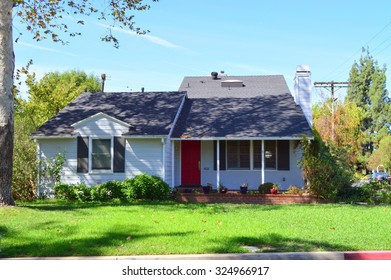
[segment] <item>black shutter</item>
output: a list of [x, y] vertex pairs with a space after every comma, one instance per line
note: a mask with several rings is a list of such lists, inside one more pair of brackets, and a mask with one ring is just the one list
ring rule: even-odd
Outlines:
[[[226, 141], [221, 141], [219, 142], [220, 152], [220, 170], [226, 170]], [[214, 170], [217, 170], [217, 140], [213, 141], [214, 161]]]
[[117, 173], [124, 172], [125, 172], [125, 139], [121, 137], [114, 137], [114, 172], [119, 172]]
[[77, 139], [77, 172], [80, 173], [88, 173], [88, 141], [89, 143], [88, 137], [84, 137], [78, 136]]
[[277, 154], [278, 166], [278, 170], [290, 170], [290, 151], [289, 147], [290, 141], [288, 140], [279, 140], [281, 141], [277, 141]]

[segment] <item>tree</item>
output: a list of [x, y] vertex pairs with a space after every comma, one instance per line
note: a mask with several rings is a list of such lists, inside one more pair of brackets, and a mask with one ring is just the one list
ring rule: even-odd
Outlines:
[[390, 172], [391, 170], [391, 135], [384, 137], [380, 142], [378, 149], [373, 153], [369, 159], [368, 165], [372, 170], [376, 170], [376, 169], [379, 165], [383, 165], [388, 172]]
[[30, 200], [35, 198], [36, 183], [37, 175], [36, 144], [30, 139], [29, 135], [46, 121], [54, 116], [64, 107], [81, 93], [84, 91], [95, 92], [100, 90], [100, 83], [99, 78], [92, 75], [88, 75], [81, 71], [67, 71], [63, 73], [53, 72], [45, 74], [43, 78], [36, 82], [34, 73], [28, 74], [27, 80], [28, 90], [28, 99], [21, 98], [16, 93], [15, 100], [15, 134], [13, 172], [12, 184], [13, 186], [13, 198], [21, 200]]
[[364, 110], [364, 117], [361, 124], [364, 135], [362, 146], [363, 154], [368, 158], [371, 153], [379, 146], [381, 139], [390, 134], [391, 124], [391, 101], [386, 88], [386, 67], [380, 68], [376, 60], [370, 55], [368, 50], [363, 49], [363, 52], [359, 61], [354, 63], [351, 69], [349, 77], [350, 85], [346, 99], [350, 102], [355, 104]]
[[95, 92], [100, 92], [100, 83], [98, 77], [92, 75], [88, 76], [85, 72], [73, 70], [75, 71], [67, 71], [63, 73], [55, 72], [47, 73], [38, 81], [37, 81], [34, 73], [27, 75], [26, 83], [28, 87], [28, 102], [20, 98], [16, 100], [19, 106], [20, 113], [23, 113], [31, 118], [35, 127], [37, 128], [54, 116], [63, 108], [84, 91]]
[[[334, 103], [334, 113], [332, 116], [331, 109], [330, 98], [324, 102], [316, 104], [313, 108], [313, 119], [314, 127], [318, 132], [322, 140], [330, 145], [332, 145], [339, 149], [344, 149], [348, 155], [348, 161], [351, 166], [357, 166], [360, 161], [362, 137], [361, 124], [363, 119], [364, 113], [363, 109], [357, 106], [356, 104], [348, 102], [342, 103]], [[334, 133], [330, 132], [334, 128]], [[332, 126], [332, 122], [335, 124]]]
[[[43, 1], [29, 0], [2, 0], [0, 3], [0, 160], [0, 206], [5, 205], [15, 205], [12, 196], [12, 171], [13, 159], [14, 115], [13, 76], [15, 64], [13, 50], [12, 23], [13, 13], [20, 18], [21, 22], [25, 25], [27, 30], [33, 34], [33, 38], [39, 41], [48, 37], [54, 41], [65, 43], [62, 36], [66, 33], [71, 36], [80, 35], [80, 33], [69, 30], [67, 24], [60, 21], [64, 15], [90, 15], [94, 13], [100, 13], [99, 20], [107, 21], [107, 18], [112, 19], [111, 26], [117, 25], [134, 31], [139, 34], [147, 33], [135, 25], [133, 12], [138, 11], [147, 10], [150, 6], [144, 3], [148, 0], [139, 0], [135, 1], [128, 0], [108, 1], [106, 6], [103, 5], [106, 1], [78, 0], [71, 1], [63, 0]], [[112, 42], [116, 48], [119, 46], [118, 41], [109, 28], [107, 34], [101, 38], [104, 41]], [[78, 24], [83, 24], [83, 20], [76, 20]], [[63, 33], [60, 36], [57, 32]], [[158, 0], [152, 0], [154, 3]]]

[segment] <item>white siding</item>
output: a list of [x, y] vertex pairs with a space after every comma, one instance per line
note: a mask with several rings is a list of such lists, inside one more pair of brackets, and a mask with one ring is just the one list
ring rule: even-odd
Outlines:
[[[66, 159], [61, 177], [61, 181], [68, 184], [77, 184], [84, 183], [88, 186], [92, 186], [112, 180], [122, 180], [133, 177], [142, 173], [163, 177], [162, 169], [163, 165], [163, 155], [161, 139], [127, 139], [125, 149], [125, 173], [77, 173], [77, 139], [42, 139], [38, 141], [40, 146], [39, 158], [54, 158], [58, 152], [65, 152]], [[39, 192], [50, 194], [52, 185], [51, 183], [43, 184], [42, 179], [39, 183]]]
[[105, 137], [103, 136], [118, 136], [123, 134], [127, 132], [129, 128], [128, 127], [117, 122], [111, 120], [103, 116], [97, 116], [96, 118], [92, 118], [89, 120], [79, 125], [75, 125], [76, 132], [79, 132], [80, 136]]
[[163, 178], [163, 156], [161, 139], [128, 139], [126, 142], [126, 151], [125, 157], [126, 161], [125, 165], [126, 177], [133, 177], [138, 174], [145, 173], [158, 176]]

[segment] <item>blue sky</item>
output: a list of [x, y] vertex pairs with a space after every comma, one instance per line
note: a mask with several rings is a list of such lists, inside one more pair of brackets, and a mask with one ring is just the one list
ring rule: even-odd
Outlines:
[[[391, 64], [391, 2], [382, 0], [365, 1], [361, 0], [297, 1], [274, 1], [252, 0], [243, 1], [223, 0], [161, 0], [156, 3], [152, 3], [149, 11], [137, 13], [135, 20], [138, 25], [151, 31], [147, 36], [138, 36], [126, 31], [113, 30], [120, 40], [120, 49], [114, 49], [111, 44], [101, 42], [99, 38], [106, 32], [105, 24], [93, 17], [85, 18], [85, 26], [75, 26], [84, 35], [69, 39], [69, 44], [65, 46], [47, 41], [35, 42], [23, 26], [18, 23], [18, 17], [14, 21], [14, 36], [20, 38], [14, 46], [17, 67], [25, 66], [29, 59], [33, 59], [31, 70], [41, 77], [45, 72], [77, 69], [99, 76], [105, 72], [107, 76], [105, 91], [140, 91], [142, 86], [147, 91], [164, 91], [177, 90], [184, 76], [199, 76], [210, 75], [210, 72], [224, 70], [227, 75], [262, 75], [281, 74], [285, 76], [288, 86], [292, 89], [295, 69], [298, 64], [308, 64], [312, 71], [312, 81], [347, 81], [349, 72], [354, 60], [359, 60], [362, 46], [368, 46], [371, 53], [381, 66]], [[314, 99], [319, 100], [320, 90], [313, 90]], [[65, 18], [71, 26], [75, 19]], [[390, 69], [387, 73], [390, 81]], [[343, 96], [343, 90], [338, 93]]]

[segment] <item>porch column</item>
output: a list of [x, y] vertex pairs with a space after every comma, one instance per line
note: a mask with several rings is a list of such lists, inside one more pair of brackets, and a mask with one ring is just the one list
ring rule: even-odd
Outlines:
[[171, 140], [171, 188], [174, 188], [175, 184], [175, 161], [175, 148], [174, 141]]
[[162, 170], [163, 176], [163, 181], [167, 182], [166, 181], [166, 146], [165, 139], [163, 138], [161, 138], [162, 146], [163, 153], [162, 154], [162, 162], [163, 166]]
[[261, 183], [264, 184], [265, 182], [265, 149], [264, 140], [262, 140], [262, 144], [261, 147], [262, 145], [261, 158], [262, 163], [261, 166]]
[[216, 167], [217, 171], [216, 182], [217, 189], [219, 189], [220, 181], [220, 147], [219, 140], [217, 140], [216, 151], [217, 149], [216, 154]]

